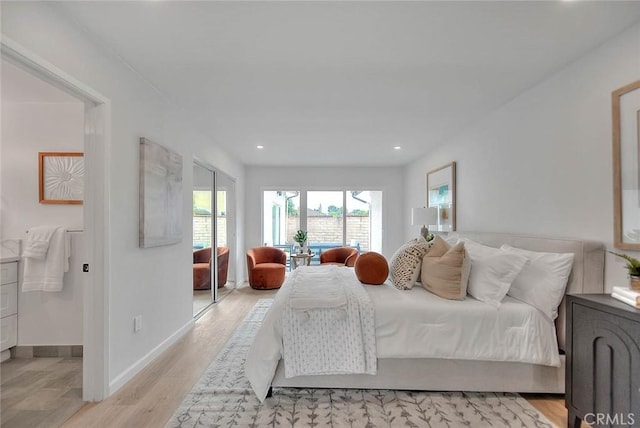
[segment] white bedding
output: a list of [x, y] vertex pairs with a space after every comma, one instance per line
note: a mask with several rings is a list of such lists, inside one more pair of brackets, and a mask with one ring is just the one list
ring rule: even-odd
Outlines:
[[[415, 287], [411, 290], [399, 290], [388, 283], [381, 286], [363, 286], [368, 293], [374, 305], [376, 321], [376, 345], [378, 358], [436, 358], [491, 361], [513, 361], [552, 366], [559, 366], [560, 362], [554, 324], [533, 307], [506, 296], [499, 308], [476, 300], [469, 296], [463, 301], [451, 301], [440, 298], [419, 287]], [[250, 349], [245, 366], [245, 372], [260, 401], [265, 398], [278, 363], [282, 355], [282, 328], [280, 319], [284, 302], [287, 297], [288, 279], [278, 293]], [[357, 280], [352, 268], [344, 268], [353, 282]]]
[[375, 320], [373, 304], [368, 294], [359, 283], [353, 283], [349, 269], [333, 266], [305, 266], [297, 268], [290, 276], [285, 292], [289, 294], [282, 311], [282, 325], [285, 368], [286, 378], [304, 375], [337, 374], [376, 374]]

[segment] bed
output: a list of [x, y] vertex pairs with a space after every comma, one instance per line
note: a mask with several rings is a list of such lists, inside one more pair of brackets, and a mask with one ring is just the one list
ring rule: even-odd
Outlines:
[[[345, 374], [285, 376], [285, 365], [282, 359], [282, 304], [287, 297], [288, 287], [285, 281], [257, 334], [245, 364], [245, 372], [257, 396], [263, 401], [271, 387], [359, 388], [374, 389], [564, 393], [564, 376], [565, 312], [563, 299], [555, 322], [538, 314], [538, 310], [507, 295], [498, 309], [471, 298], [460, 301], [445, 301], [419, 287], [400, 291], [387, 282], [381, 286], [363, 286], [374, 305], [377, 358], [376, 374]], [[574, 254], [573, 263], [566, 290], [566, 294], [603, 293], [605, 247], [600, 242], [490, 233], [460, 233], [459, 236], [492, 247], [499, 247], [503, 244], [532, 251]], [[353, 275], [352, 268], [339, 268], [346, 281]], [[509, 342], [510, 346], [501, 347], [503, 341]], [[526, 325], [527, 333], [519, 332]], [[431, 318], [422, 318], [427, 312]]]

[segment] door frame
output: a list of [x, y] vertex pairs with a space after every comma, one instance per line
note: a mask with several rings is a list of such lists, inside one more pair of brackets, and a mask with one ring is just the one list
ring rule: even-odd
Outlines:
[[2, 33], [0, 41], [0, 51], [3, 58], [8, 60], [25, 70], [79, 98], [85, 102], [84, 152], [85, 172], [85, 191], [83, 208], [85, 263], [89, 264], [89, 271], [83, 275], [83, 401], [101, 401], [109, 395], [109, 298], [109, 253], [105, 250], [110, 247], [109, 204], [110, 161], [108, 155], [111, 142], [111, 105], [110, 100], [80, 81], [6, 36]]
[[[237, 278], [237, 257], [238, 251], [236, 226], [237, 222], [237, 196], [236, 179], [230, 175], [220, 170], [214, 168], [216, 189], [216, 225], [217, 223], [217, 197], [218, 185], [220, 182], [220, 178], [227, 181], [230, 185], [230, 190], [228, 191], [226, 204], [227, 208], [227, 245], [229, 249], [230, 259], [233, 255], [233, 262], [229, 264], [229, 270], [228, 281], [234, 281], [233, 289], [238, 287]], [[229, 216], [229, 211], [233, 215]]]

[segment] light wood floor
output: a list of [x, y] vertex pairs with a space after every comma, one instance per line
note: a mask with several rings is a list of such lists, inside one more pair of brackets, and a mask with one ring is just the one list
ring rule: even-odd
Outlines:
[[61, 422], [65, 421], [83, 406], [82, 395], [82, 357], [47, 357], [10, 359], [0, 364], [0, 426], [5, 427], [18, 428], [27, 427], [31, 428], [59, 426]]
[[[258, 291], [244, 285], [232, 291], [219, 303], [215, 305], [196, 322], [195, 328], [112, 396], [101, 402], [87, 404], [64, 424], [63, 427], [154, 427], [163, 427], [232, 333], [258, 299], [273, 297], [275, 291]], [[559, 427], [566, 426], [566, 411], [562, 396], [542, 395], [531, 395], [526, 397], [530, 403], [540, 410], [548, 419]]]

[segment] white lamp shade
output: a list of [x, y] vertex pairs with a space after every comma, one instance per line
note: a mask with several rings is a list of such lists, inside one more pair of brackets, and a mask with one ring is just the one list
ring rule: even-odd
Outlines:
[[411, 221], [412, 225], [434, 225], [438, 224], [438, 207], [429, 207], [425, 208], [412, 208], [411, 213]]

